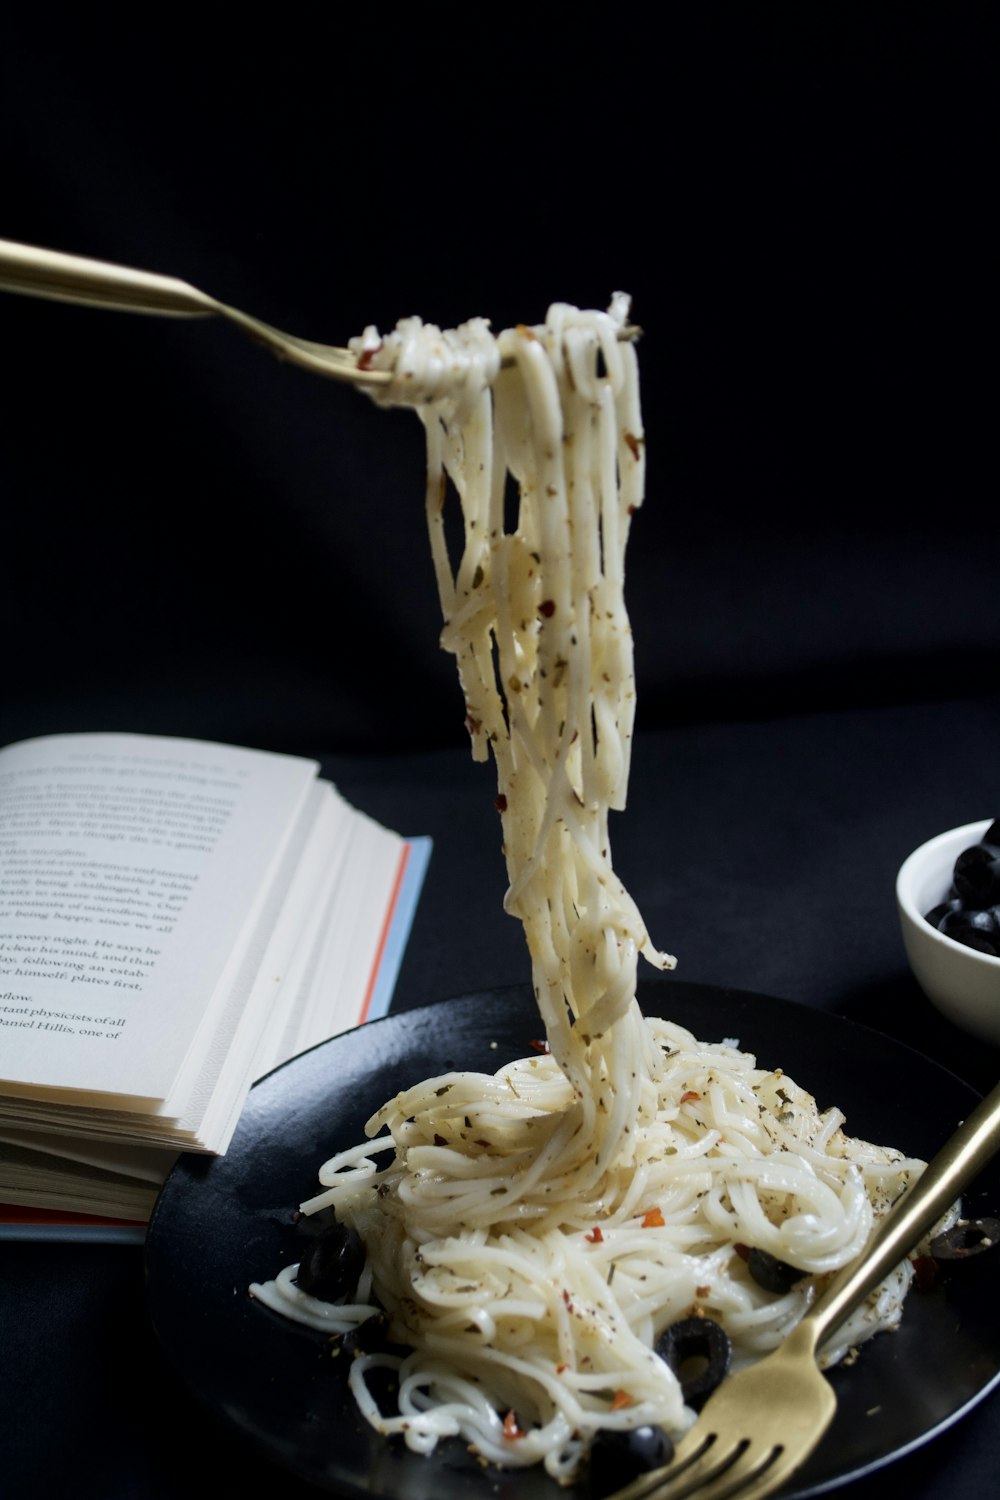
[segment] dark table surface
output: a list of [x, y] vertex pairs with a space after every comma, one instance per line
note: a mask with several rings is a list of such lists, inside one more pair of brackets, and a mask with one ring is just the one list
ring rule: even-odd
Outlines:
[[[979, 747], [1000, 732], [1000, 708], [994, 699], [639, 733], [629, 808], [613, 825], [616, 865], [637, 897], [655, 939], [679, 954], [683, 978], [787, 997], [868, 1024], [932, 1056], [983, 1091], [997, 1079], [998, 1053], [945, 1023], [924, 999], [906, 968], [893, 899], [894, 872], [910, 849], [934, 832], [994, 812]], [[250, 1451], [198, 1407], [163, 1361], [144, 1308], [143, 1251], [135, 1246], [0, 1243], [0, 1392], [4, 1421], [2, 1494], [20, 1497], [55, 1495], [68, 1483], [81, 1498], [162, 1500], [189, 1492], [218, 1461], [234, 1494], [298, 1496], [313, 1492]], [[432, 834], [435, 848], [393, 1004], [399, 1010], [527, 978], [527, 961], [519, 926], [500, 911], [504, 885], [490, 769], [474, 765], [457, 749], [397, 757], [331, 757], [324, 766], [348, 798], [399, 831]], [[996, 1395], [892, 1468], [850, 1485], [853, 1500], [871, 1500], [892, 1477], [915, 1500], [991, 1494], [1000, 1459]], [[939, 752], [951, 745], [947, 774], [933, 770]]]

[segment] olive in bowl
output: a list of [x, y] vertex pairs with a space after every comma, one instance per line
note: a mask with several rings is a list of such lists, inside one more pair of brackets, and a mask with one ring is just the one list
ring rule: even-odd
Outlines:
[[[943, 832], [919, 847], [904, 862], [897, 875], [896, 894], [904, 944], [913, 973], [928, 999], [952, 1022], [982, 1039], [1000, 1046], [1000, 953], [996, 952], [1000, 929], [1000, 913], [992, 912], [993, 903], [977, 905], [992, 862], [984, 836], [998, 837], [998, 823], [989, 819]], [[964, 859], [959, 868], [959, 890], [956, 886], [956, 863], [972, 848], [988, 850]]]

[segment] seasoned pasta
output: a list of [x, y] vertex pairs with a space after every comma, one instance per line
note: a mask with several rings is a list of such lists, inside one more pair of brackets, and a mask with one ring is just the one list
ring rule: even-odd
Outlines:
[[[692, 1421], [676, 1375], [653, 1348], [663, 1328], [694, 1312], [724, 1325], [740, 1362], [755, 1358], [784, 1338], [814, 1297], [816, 1280], [858, 1254], [879, 1215], [921, 1164], [844, 1136], [841, 1119], [780, 1074], [764, 1071], [733, 1042], [702, 1043], [678, 1026], [642, 1016], [636, 998], [638, 956], [663, 969], [675, 961], [653, 947], [639, 912], [611, 866], [608, 815], [625, 804], [635, 700], [630, 629], [624, 603], [624, 557], [631, 519], [643, 498], [644, 448], [635, 348], [623, 335], [629, 299], [617, 294], [607, 314], [553, 306], [543, 327], [511, 329], [494, 338], [480, 319], [448, 334], [409, 319], [385, 340], [371, 329], [354, 345], [360, 361], [393, 374], [380, 400], [416, 405], [428, 438], [427, 517], [444, 622], [442, 645], [456, 656], [474, 757], [494, 757], [509, 883], [505, 906], [524, 926], [547, 1049], [488, 1076], [457, 1072], [416, 1084], [375, 1113], [363, 1143], [326, 1163], [306, 1214], [330, 1206], [364, 1238], [369, 1258], [354, 1301], [339, 1307], [317, 1301], [296, 1287], [294, 1266], [254, 1294], [298, 1320], [344, 1332], [382, 1306], [406, 1357], [370, 1353], [353, 1360], [349, 1379], [367, 1420], [425, 1453], [443, 1436], [461, 1434], [488, 1461], [543, 1464], [556, 1479], [571, 1479], [596, 1432], [654, 1424], [677, 1436]], [[909, 1272], [905, 1265], [843, 1330], [827, 1358], [897, 1319]], [[748, 1272], [747, 1247], [765, 1251], [803, 1274], [785, 1294], [766, 1292]], [[373, 1368], [398, 1364], [398, 1412], [382, 1412], [370, 1388]], [[465, 539], [457, 561], [450, 559], [443, 509], [458, 501]]]

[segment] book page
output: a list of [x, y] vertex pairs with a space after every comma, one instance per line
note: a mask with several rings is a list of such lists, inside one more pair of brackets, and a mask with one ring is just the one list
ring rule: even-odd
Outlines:
[[[342, 869], [341, 850], [350, 845], [350, 831], [362, 816], [337, 796], [329, 783], [316, 781], [311, 788], [309, 812], [288, 852], [293, 856], [276, 888], [273, 909], [253, 924], [251, 942], [227, 1002], [226, 1015], [201, 1058], [197, 1076], [177, 1122], [178, 1129], [189, 1131], [205, 1150], [222, 1151], [226, 1147], [255, 1074], [255, 1056], [262, 1033], [272, 1025], [281, 1026], [289, 1001], [285, 988], [285, 976], [308, 935], [326, 863]], [[224, 1070], [226, 1087], [218, 1087]]]
[[63, 1088], [153, 1100], [167, 1097], [207, 1008], [217, 1003], [217, 986], [245, 930], [248, 914], [261, 905], [316, 774], [315, 762], [203, 742], [125, 735], [64, 735], [9, 746], [0, 754], [0, 1073], [10, 1089]]
[[[360, 819], [351, 831], [351, 842], [347, 855], [351, 870], [351, 882], [338, 885], [322, 934], [322, 945], [306, 1012], [298, 1018], [296, 1036], [287, 1040], [282, 1050], [282, 1060], [338, 1031], [364, 1022], [383, 942], [409, 851], [405, 842], [367, 819]], [[353, 1011], [336, 1013], [335, 1003], [340, 996], [353, 996]], [[374, 898], [377, 892], [393, 892], [393, 904], [388, 908]]]

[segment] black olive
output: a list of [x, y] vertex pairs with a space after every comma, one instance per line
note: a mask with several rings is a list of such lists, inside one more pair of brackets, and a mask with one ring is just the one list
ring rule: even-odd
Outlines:
[[995, 1246], [1000, 1240], [1000, 1221], [992, 1217], [966, 1221], [960, 1221], [930, 1242], [929, 1249], [931, 1255], [935, 1260], [959, 1259], [978, 1254]]
[[363, 1242], [354, 1230], [335, 1221], [320, 1234], [308, 1242], [302, 1254], [296, 1275], [296, 1283], [302, 1291], [321, 1300], [334, 1302], [354, 1292], [365, 1263], [366, 1254]]
[[296, 1210], [293, 1216], [293, 1221], [299, 1234], [308, 1238], [314, 1238], [325, 1232], [337, 1222], [335, 1208], [328, 1206], [308, 1215]]
[[1000, 956], [1000, 819], [993, 822], [980, 842], [963, 850], [954, 863], [953, 885], [945, 900], [926, 913], [925, 920], [951, 939], [989, 956]]
[[591, 1488], [597, 1495], [605, 1495], [622, 1487], [647, 1472], [668, 1465], [674, 1456], [674, 1445], [668, 1434], [660, 1427], [648, 1425], [631, 1430], [600, 1430], [591, 1444], [589, 1454]]
[[[698, 1410], [729, 1372], [732, 1355], [731, 1342], [722, 1327], [711, 1318], [691, 1317], [671, 1325], [660, 1335], [654, 1350], [670, 1367], [679, 1378], [685, 1403]], [[689, 1362], [697, 1362], [702, 1367], [686, 1374], [683, 1367]]]
[[993, 956], [1000, 956], [1000, 925], [993, 909], [979, 910], [960, 909], [946, 914], [939, 923], [939, 930], [948, 937], [980, 952]]
[[925, 919], [931, 926], [939, 929], [944, 918], [951, 913], [962, 909], [962, 903], [958, 897], [953, 897], [939, 904], [925, 914]]
[[751, 1276], [763, 1289], [781, 1295], [786, 1294], [797, 1281], [802, 1278], [805, 1272], [780, 1260], [768, 1252], [754, 1247], [750, 1251], [747, 1261], [748, 1269]]
[[332, 1352], [353, 1355], [358, 1353], [371, 1354], [393, 1352], [406, 1353], [404, 1349], [390, 1340], [388, 1333], [388, 1320], [383, 1310], [378, 1310], [360, 1324], [343, 1334], [335, 1335], [331, 1338]]
[[954, 868], [954, 882], [957, 893], [969, 905], [981, 908], [1000, 901], [1000, 848], [985, 842], [966, 849], [957, 858]]

